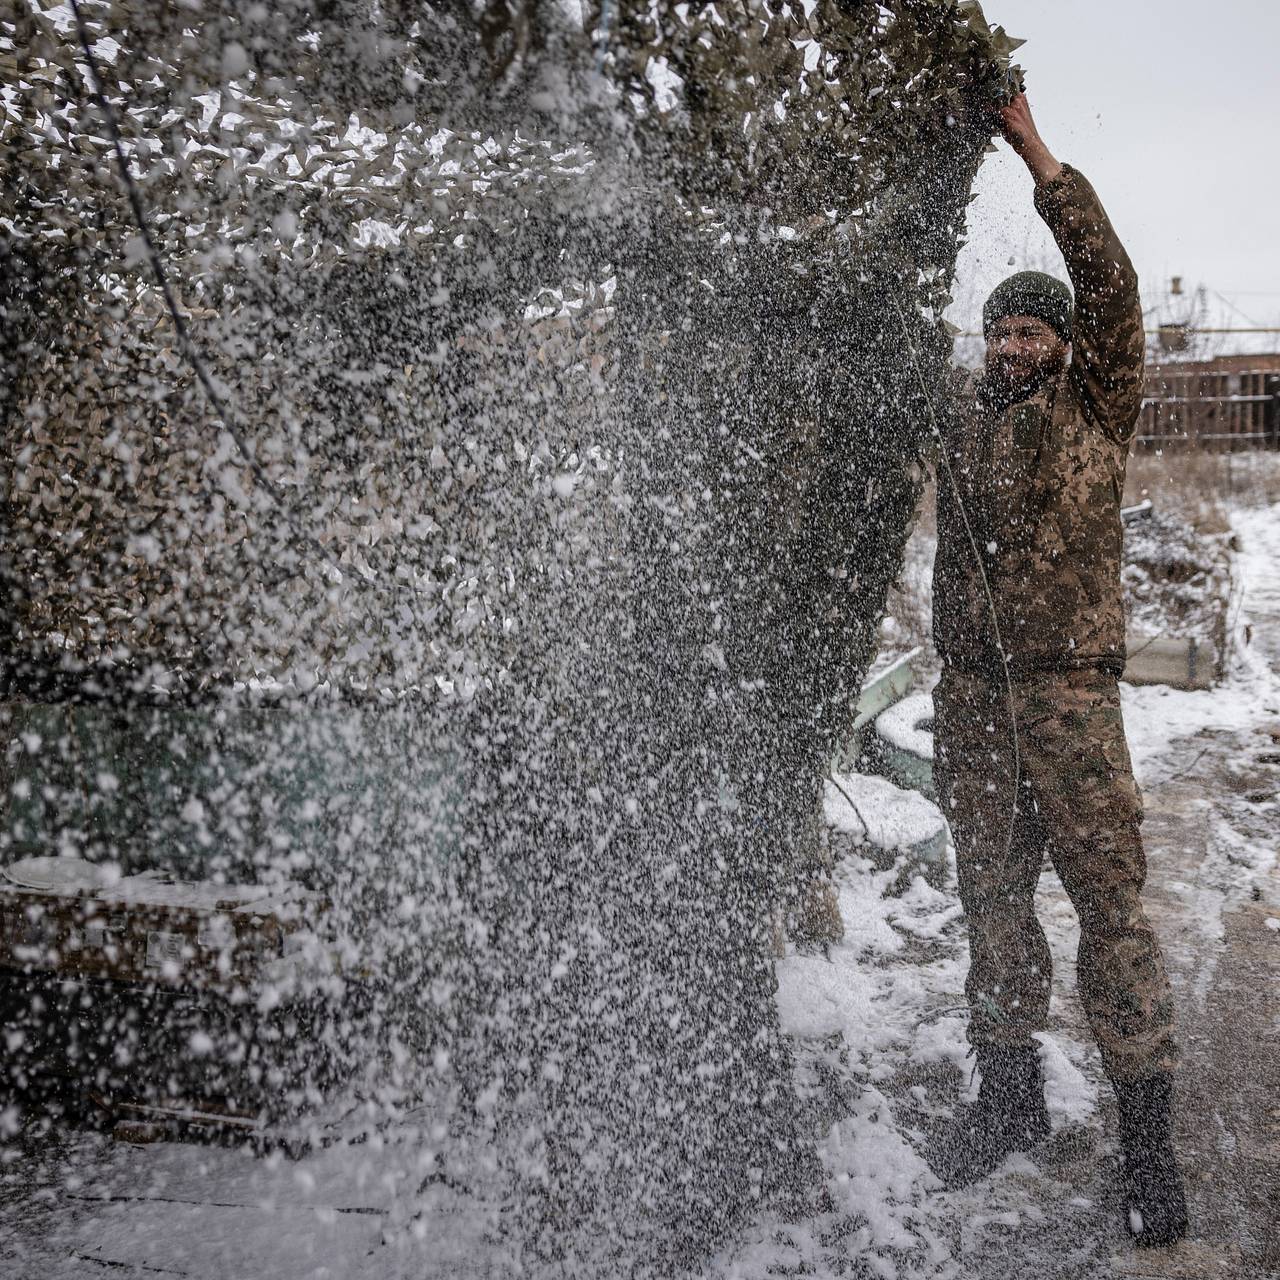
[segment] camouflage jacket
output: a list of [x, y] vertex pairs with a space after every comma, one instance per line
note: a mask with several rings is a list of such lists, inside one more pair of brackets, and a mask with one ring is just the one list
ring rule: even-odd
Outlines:
[[1097, 667], [1122, 673], [1125, 662], [1125, 625], [1120, 580], [1122, 541], [1120, 509], [1128, 451], [1143, 399], [1144, 331], [1136, 274], [1090, 182], [1066, 166], [1061, 175], [1036, 190], [1036, 207], [1058, 240], [1075, 291], [1076, 311], [1071, 364], [1030, 398], [998, 410], [987, 404], [980, 380], [968, 390], [943, 447], [951, 468], [938, 467], [938, 550], [934, 579], [934, 634], [943, 663], [971, 671], [999, 670], [999, 655], [991, 610], [964, 520], [966, 513], [992, 594], [1001, 638], [1015, 672]]

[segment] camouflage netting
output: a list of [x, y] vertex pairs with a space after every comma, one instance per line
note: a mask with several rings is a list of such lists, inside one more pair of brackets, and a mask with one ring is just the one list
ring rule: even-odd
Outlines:
[[[13, 725], [37, 708], [109, 706], [116, 736], [96, 767], [158, 752], [174, 817], [122, 826], [91, 794], [3, 838], [22, 849], [48, 839], [89, 859], [182, 867], [184, 795], [202, 797], [202, 874], [300, 878], [326, 890], [349, 973], [360, 975], [365, 1022], [300, 1046], [379, 1123], [425, 1115], [439, 1184], [495, 1150], [508, 1236], [527, 1257], [665, 1270], [769, 1202], [805, 1205], [817, 1173], [773, 1008], [767, 916], [790, 882], [830, 753], [845, 737], [918, 490], [915, 462], [929, 424], [921, 388], [938, 385], [950, 346], [940, 328], [967, 197], [999, 103], [1013, 86], [1009, 40], [971, 2], [673, 5], [613, 0], [585, 14], [532, 0], [439, 5], [349, 0], [161, 5], [80, 3], [113, 112], [104, 114], [69, 11], [12, 5], [3, 24], [3, 420], [4, 693]], [[9, 774], [36, 768], [82, 792], [84, 761], [58, 734], [13, 734]], [[141, 234], [111, 150], [114, 119], [155, 250]], [[179, 335], [156, 283], [160, 263], [191, 337]], [[180, 708], [185, 767], [169, 764]]]

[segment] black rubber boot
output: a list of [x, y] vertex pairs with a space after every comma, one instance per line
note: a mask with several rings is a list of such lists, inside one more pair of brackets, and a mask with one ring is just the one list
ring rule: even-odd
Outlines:
[[1130, 1232], [1140, 1247], [1169, 1246], [1185, 1236], [1189, 1224], [1183, 1183], [1172, 1144], [1171, 1108], [1172, 1102], [1172, 1076], [1160, 1074], [1144, 1080], [1115, 1084], [1124, 1167], [1124, 1208]]
[[1037, 1047], [1022, 1048], [981, 1048], [977, 1056], [982, 1077], [977, 1102], [963, 1109], [934, 1143], [931, 1161], [934, 1172], [950, 1186], [965, 1186], [991, 1174], [1012, 1152], [1030, 1150], [1049, 1136], [1050, 1126], [1044, 1095], [1044, 1074]]

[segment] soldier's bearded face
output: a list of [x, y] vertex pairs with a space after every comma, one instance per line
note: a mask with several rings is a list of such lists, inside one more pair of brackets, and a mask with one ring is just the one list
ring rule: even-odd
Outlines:
[[1030, 316], [1012, 316], [996, 321], [987, 336], [986, 376], [1006, 399], [1032, 395], [1046, 381], [1061, 372], [1066, 362], [1067, 346], [1052, 327], [1043, 321]]

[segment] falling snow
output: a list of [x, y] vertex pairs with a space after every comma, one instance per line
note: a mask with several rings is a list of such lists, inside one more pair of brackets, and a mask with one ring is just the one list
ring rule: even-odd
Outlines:
[[[1010, 37], [969, 0], [893, 0], [883, 5], [646, 4], [152, 3], [23, 0], [0, 11], [0, 345], [7, 369], [0, 395], [0, 872], [0, 1265], [26, 1280], [132, 1275], [323, 1277], [843, 1275], [951, 1280], [1051, 1200], [1033, 1167], [1013, 1161], [986, 1191], [944, 1192], [921, 1155], [926, 1128], [976, 1088], [962, 1035], [963, 929], [943, 813], [920, 792], [853, 768], [859, 697], [880, 656], [889, 589], [920, 577], [904, 553], [950, 376], [946, 310], [969, 194], [1000, 104], [1020, 85]], [[1280, 694], [1241, 613], [1223, 630], [1230, 677], [1213, 695], [1131, 690], [1125, 708], [1144, 785], [1181, 775], [1198, 734], [1262, 734]], [[1214, 938], [1276, 861], [1242, 813], [1214, 811], [1209, 876], [1185, 891]], [[1100, 1131], [1099, 1067], [1071, 1013], [1042, 1038], [1052, 1118], [1066, 1148]], [[1193, 612], [1235, 574], [1270, 609], [1280, 547], [1257, 512], [1240, 512], [1239, 551], [1223, 541], [1175, 576]], [[845, 939], [824, 951], [782, 936], [826, 850]], [[884, 739], [929, 760], [926, 694], [884, 720]], [[1041, 889], [1054, 949], [1069, 964], [1074, 924], [1058, 883]]]

